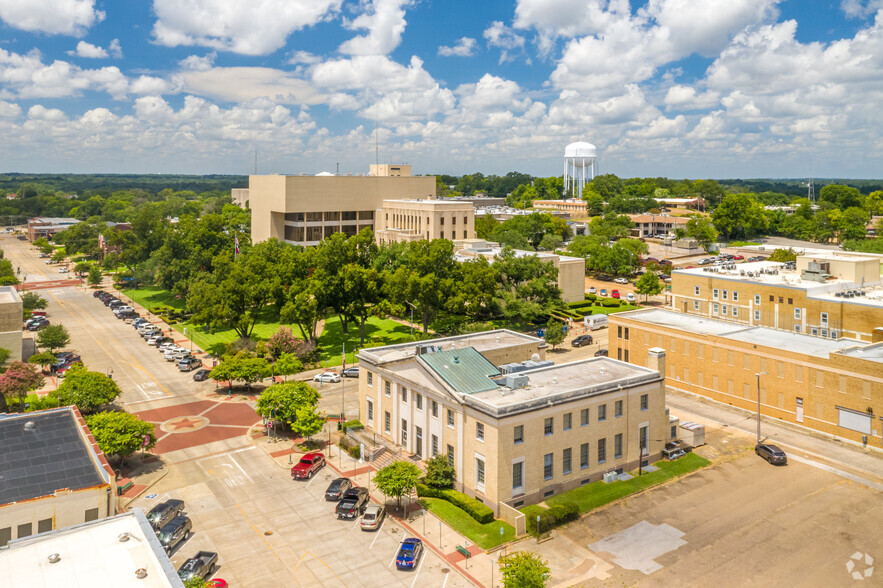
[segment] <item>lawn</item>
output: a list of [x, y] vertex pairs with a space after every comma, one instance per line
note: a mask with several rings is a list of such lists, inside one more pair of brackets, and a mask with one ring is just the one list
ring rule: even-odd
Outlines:
[[[629, 472], [636, 476], [631, 479], [607, 484], [602, 481], [594, 482], [548, 498], [545, 502], [550, 505], [571, 502], [578, 506], [580, 513], [585, 513], [621, 498], [709, 465], [710, 461], [692, 452], [674, 461], [660, 461], [653, 465], [660, 468], [656, 471], [637, 476], [637, 470]], [[533, 505], [522, 508], [521, 512], [536, 521], [536, 515], [542, 512], [542, 507]]]
[[502, 542], [507, 542], [515, 539], [515, 531], [513, 527], [505, 522], [498, 520], [485, 524], [481, 524], [460, 508], [443, 499], [429, 498], [422, 498], [421, 503], [429, 510], [459, 533], [465, 536], [475, 544], [486, 550], [499, 545], [501, 540], [500, 528], [503, 528]]
[[141, 288], [126, 289], [121, 291], [122, 295], [132, 298], [136, 302], [147, 310], [157, 306], [166, 306], [174, 308], [179, 311], [183, 311], [185, 307], [185, 300], [176, 297], [169, 291], [157, 286], [146, 286]]
[[[223, 346], [238, 339], [238, 335], [231, 329], [217, 331], [213, 333], [189, 322], [173, 324], [174, 329], [182, 333], [187, 329], [187, 336], [193, 340], [201, 349], [214, 353], [221, 353], [214, 348], [218, 346]], [[267, 320], [256, 323], [252, 333], [252, 340], [266, 340], [276, 332], [283, 323]], [[292, 330], [297, 334], [297, 328]]]
[[[338, 316], [333, 316], [326, 319], [323, 331], [319, 336], [320, 362], [325, 366], [341, 365], [342, 344], [346, 342], [347, 366], [355, 363], [355, 355], [361, 347], [358, 321], [348, 323], [348, 335], [343, 335], [342, 326]], [[374, 317], [369, 317], [366, 323], [365, 332], [366, 336], [364, 348], [374, 347], [412, 341], [410, 327], [393, 320]], [[418, 331], [415, 326], [414, 334], [417, 335]]]

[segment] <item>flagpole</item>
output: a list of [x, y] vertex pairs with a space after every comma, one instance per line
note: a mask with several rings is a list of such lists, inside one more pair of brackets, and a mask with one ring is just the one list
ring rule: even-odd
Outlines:
[[342, 359], [341, 382], [342, 385], [341, 390], [341, 394], [342, 398], [341, 403], [341, 426], [345, 419], [344, 415], [345, 407], [344, 409], [345, 404], [344, 401], [345, 397], [344, 393], [345, 387], [345, 382], [344, 371], [346, 368], [346, 362], [345, 341], [342, 344]]

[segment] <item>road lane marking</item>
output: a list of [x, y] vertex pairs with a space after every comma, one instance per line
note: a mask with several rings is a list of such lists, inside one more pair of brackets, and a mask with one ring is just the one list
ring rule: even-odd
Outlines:
[[371, 543], [369, 547], [369, 550], [371, 550], [380, 535], [381, 528], [380, 530], [379, 526], [375, 531], [375, 536]]
[[238, 462], [232, 455], [229, 456], [233, 463], [251, 483], [254, 483], [253, 479], [250, 477]]

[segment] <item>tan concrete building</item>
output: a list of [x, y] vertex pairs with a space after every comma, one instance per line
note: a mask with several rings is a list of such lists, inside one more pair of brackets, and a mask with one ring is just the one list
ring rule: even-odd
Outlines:
[[108, 517], [116, 513], [117, 507], [115, 475], [75, 406], [21, 414], [0, 414], [0, 471], [3, 477], [0, 486], [0, 547], [11, 540]]
[[377, 242], [408, 242], [426, 239], [469, 239], [475, 236], [474, 221], [474, 208], [471, 203], [442, 200], [391, 200], [382, 201], [382, 207], [375, 219], [375, 233]]
[[23, 305], [18, 292], [13, 286], [0, 286], [0, 348], [7, 349], [10, 353], [9, 362], [22, 360], [22, 335]]
[[[517, 257], [530, 256], [537, 257], [544, 261], [551, 261], [557, 269], [558, 274], [557, 283], [562, 292], [562, 300], [567, 303], [585, 300], [585, 258], [560, 255], [552, 252], [541, 252], [518, 250], [512, 250]], [[502, 253], [503, 249], [498, 244], [479, 239], [455, 240], [455, 260], [462, 261], [483, 257], [491, 262]]]
[[641, 367], [608, 358], [596, 358], [554, 366], [542, 360], [546, 344], [542, 340], [505, 330], [487, 332], [369, 349], [359, 352], [360, 371], [359, 394], [361, 422], [387, 445], [426, 459], [442, 453], [455, 467], [457, 488], [498, 510], [502, 502], [516, 508], [602, 478], [605, 473], [636, 468], [643, 452], [644, 463], [658, 457], [670, 435], [661, 370], [665, 371], [663, 350], [648, 351], [649, 367]]
[[231, 203], [244, 209], [248, 207], [249, 197], [249, 189], [245, 188], [238, 189], [231, 189]]
[[667, 386], [755, 412], [757, 408], [758, 388], [763, 415], [858, 443], [866, 442], [879, 449], [883, 444], [883, 343], [868, 344], [852, 340], [833, 340], [763, 327], [755, 327], [660, 309], [653, 309], [610, 314], [610, 356], [639, 362], [652, 347], [665, 348], [667, 356], [665, 375]]
[[581, 199], [573, 198], [575, 199], [551, 200], [534, 200], [532, 205], [535, 210], [550, 211], [561, 213], [566, 213], [573, 217], [587, 217], [587, 209], [586, 202]]
[[[385, 200], [399, 201], [403, 200], [434, 199], [436, 194], [436, 178], [432, 176], [410, 176], [410, 166], [371, 166], [376, 175], [336, 175], [324, 173], [317, 175], [254, 175], [249, 178], [249, 205], [252, 211], [252, 243], [274, 238], [298, 245], [316, 245], [323, 239], [337, 232], [352, 235], [367, 227], [376, 229], [375, 223]], [[378, 175], [385, 170], [394, 175]]]
[[685, 229], [689, 219], [685, 217], [675, 217], [662, 214], [657, 215], [647, 214], [630, 214], [629, 217], [635, 225], [631, 230], [632, 236], [639, 237], [652, 237], [657, 234], [674, 235], [677, 229]]
[[862, 341], [883, 340], [883, 284], [881, 280], [881, 256], [870, 254], [859, 255], [828, 251], [798, 257], [794, 266], [768, 261], [734, 264], [727, 266], [675, 270], [672, 274], [672, 308], [678, 311], [747, 325], [767, 327], [834, 339], [850, 338]]

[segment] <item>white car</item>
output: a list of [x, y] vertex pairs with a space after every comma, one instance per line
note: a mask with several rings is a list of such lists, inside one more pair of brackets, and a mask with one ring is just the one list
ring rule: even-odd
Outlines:
[[588, 291], [589, 294], [596, 294], [596, 288], [593, 286], [591, 286]]
[[134, 308], [130, 306], [123, 305], [121, 306], [117, 306], [113, 311], [114, 314], [117, 315], [124, 312], [134, 311]]
[[628, 279], [627, 279], [623, 277], [618, 277], [613, 280], [613, 282], [619, 284], [629, 284]]
[[148, 340], [147, 338], [147, 344], [155, 346], [158, 339], [164, 335], [161, 334], [151, 336]]
[[626, 294], [626, 300], [629, 302], [635, 302], [636, 300], [635, 295], [631, 292], [630, 292]]
[[68, 273], [69, 271], [70, 270], [66, 267], [61, 267], [63, 268], [59, 268], [58, 272], [61, 273]]
[[314, 376], [313, 381], [318, 382], [329, 382], [336, 383], [341, 381], [341, 376], [335, 372], [325, 372]]
[[164, 352], [164, 356], [165, 360], [170, 362], [178, 359], [178, 354], [183, 351], [187, 352], [176, 346], [166, 348]]

